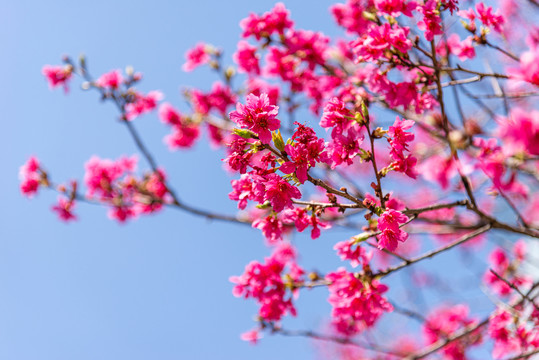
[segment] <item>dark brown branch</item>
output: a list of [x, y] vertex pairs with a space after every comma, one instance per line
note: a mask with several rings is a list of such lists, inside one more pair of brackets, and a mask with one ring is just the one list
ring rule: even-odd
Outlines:
[[387, 270], [378, 272], [374, 276], [382, 277], [407, 267], [413, 264], [428, 258], [434, 257], [436, 255], [449, 250], [456, 246], [460, 245], [485, 232], [492, 228], [492, 224], [488, 224], [470, 233], [465, 235], [459, 239], [450, 244], [438, 249], [430, 251], [420, 256], [410, 260], [402, 263], [396, 266], [388, 268]]
[[405, 360], [416, 360], [424, 358], [436, 352], [450, 344], [458, 340], [467, 336], [473, 332], [488, 324], [490, 318], [487, 318], [481, 322], [477, 324], [466, 327], [460, 331], [456, 334], [446, 339], [442, 339], [428, 347], [428, 348], [419, 353], [405, 357]]
[[[421, 359], [434, 353], [440, 350], [453, 342], [465, 337], [469, 335], [480, 328], [488, 324], [490, 320], [490, 316], [479, 323], [475, 325], [471, 325], [463, 329], [454, 335], [446, 339], [442, 339], [420, 352], [412, 355], [405, 358], [405, 360], [416, 360]], [[539, 284], [538, 282], [527, 292], [526, 296], [529, 296], [533, 291]], [[515, 306], [523, 302], [523, 300], [522, 299], [512, 305]], [[519, 360], [519, 357], [514, 358]]]
[[489, 269], [491, 273], [495, 275], [496, 277], [507, 285], [514, 290], [523, 298], [530, 302], [538, 312], [539, 308], [537, 304], [535, 304], [534, 300], [528, 297], [526, 294], [522, 293], [520, 289], [512, 283], [506, 279], [504, 278], [492, 269]]
[[405, 356], [405, 354], [400, 353], [385, 349], [377, 345], [360, 342], [349, 338], [321, 334], [308, 330], [298, 330], [294, 331], [290, 330], [286, 330], [272, 323], [263, 323], [267, 326], [270, 326], [271, 332], [277, 334], [285, 336], [295, 336], [312, 338], [318, 340], [334, 342], [343, 345], [350, 345], [372, 351], [396, 356], [401, 357]]
[[535, 349], [525, 353], [523, 353], [515, 357], [512, 357], [504, 360], [514, 360], [525, 359], [531, 357], [531, 356], [539, 353], [539, 349]]

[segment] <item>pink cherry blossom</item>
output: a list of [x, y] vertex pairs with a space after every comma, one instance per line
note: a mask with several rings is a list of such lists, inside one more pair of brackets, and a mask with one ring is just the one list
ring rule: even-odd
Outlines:
[[193, 70], [202, 65], [206, 64], [210, 61], [210, 57], [208, 51], [209, 45], [203, 43], [198, 43], [195, 47], [187, 51], [185, 55], [186, 61], [182, 67], [183, 70], [187, 72], [193, 71]]
[[251, 45], [245, 41], [240, 41], [238, 44], [238, 49], [234, 55], [234, 60], [238, 65], [239, 70], [246, 73], [251, 74], [260, 74], [259, 57], [256, 52], [257, 52], [257, 47]]
[[360, 132], [357, 127], [351, 127], [346, 134], [339, 134], [333, 137], [332, 141], [328, 142], [327, 149], [330, 164], [333, 169], [342, 164], [351, 165], [354, 159], [361, 151], [361, 144], [363, 143], [364, 137]]
[[378, 229], [382, 232], [378, 237], [378, 249], [386, 249], [390, 251], [396, 250], [399, 242], [403, 242], [407, 240], [408, 234], [399, 227], [410, 219], [401, 212], [389, 209], [378, 218]]
[[415, 168], [417, 161], [417, 159], [411, 155], [405, 155], [404, 152], [408, 151], [408, 143], [414, 139], [414, 134], [406, 131], [412, 127], [415, 121], [410, 120], [401, 120], [398, 116], [393, 125], [389, 127], [388, 134], [388, 141], [391, 147], [390, 153], [390, 157], [394, 160], [392, 164], [394, 170], [400, 172], [404, 173], [410, 177], [415, 179], [417, 175]]
[[356, 53], [359, 57], [358, 61], [375, 61], [381, 58], [387, 58], [387, 51], [392, 47], [402, 53], [407, 53], [412, 47], [412, 42], [407, 38], [410, 29], [407, 27], [400, 27], [397, 25], [392, 26], [387, 23], [379, 26], [371, 26], [368, 32], [359, 39], [351, 44], [354, 48]]
[[248, 93], [251, 93], [259, 97], [263, 93], [267, 94], [271, 105], [278, 105], [280, 94], [280, 87], [275, 84], [270, 84], [259, 78], [254, 78], [254, 77], [247, 80]]
[[501, 33], [502, 31], [502, 26], [505, 21], [504, 17], [501, 15], [498, 9], [494, 14], [492, 7], [486, 7], [484, 3], [481, 2], [476, 4], [476, 9], [478, 14], [478, 18], [485, 26], [490, 27], [496, 31], [496, 32]]
[[330, 9], [335, 20], [338, 24], [346, 29], [349, 34], [363, 34], [368, 27], [370, 23], [368, 20], [363, 17], [363, 13], [372, 3], [372, 1], [368, 1], [364, 2], [360, 0], [348, 0], [346, 4], [339, 4], [333, 5]]
[[394, 308], [382, 295], [388, 290], [387, 286], [381, 284], [376, 280], [362, 281], [352, 273], [347, 272], [343, 267], [339, 269], [326, 275], [326, 279], [330, 282], [329, 289], [330, 295], [328, 300], [332, 307], [332, 322], [338, 332], [344, 335], [349, 336], [355, 335], [366, 328], [373, 326], [378, 320], [384, 312], [391, 312]]
[[489, 337], [494, 340], [494, 347], [492, 353], [493, 359], [500, 359], [512, 357], [532, 351], [538, 348], [539, 344], [539, 327], [538, 329], [539, 312], [535, 309], [529, 317], [522, 315], [524, 309], [518, 307], [511, 313], [501, 307], [489, 318], [488, 331]]
[[252, 345], [256, 344], [262, 337], [259, 330], [258, 329], [254, 329], [249, 331], [248, 331], [241, 334], [240, 336], [241, 340], [250, 342]]
[[157, 108], [158, 102], [162, 100], [163, 96], [162, 92], [156, 91], [151, 91], [146, 95], [139, 93], [135, 93], [132, 100], [125, 105], [125, 116], [126, 120], [130, 121], [143, 114], [152, 111]]
[[258, 219], [253, 222], [252, 225], [253, 228], [257, 228], [261, 230], [265, 238], [269, 244], [273, 244], [277, 242], [282, 239], [283, 231], [284, 233], [283, 223], [276, 217], [271, 215], [262, 219]]
[[397, 17], [403, 14], [409, 17], [412, 17], [412, 11], [417, 7], [417, 3], [413, 1], [395, 0], [374, 0], [375, 7], [381, 12], [392, 16]]
[[68, 90], [68, 82], [72, 75], [72, 67], [68, 65], [64, 66], [59, 66], [45, 65], [42, 69], [42, 73], [46, 78], [48, 82], [51, 89], [59, 86], [63, 86], [66, 94]]
[[351, 111], [347, 109], [345, 103], [341, 100], [334, 96], [325, 106], [320, 123], [320, 126], [324, 128], [332, 128], [332, 136], [340, 135], [344, 132], [349, 129], [352, 124], [354, 120]]
[[58, 203], [52, 207], [52, 210], [57, 213], [59, 218], [64, 221], [68, 222], [72, 220], [76, 220], [76, 216], [73, 213], [73, 209], [75, 205], [75, 204], [74, 200], [70, 200], [65, 198], [65, 197], [60, 196], [58, 199]]
[[523, 289], [533, 282], [529, 276], [517, 273], [518, 267], [523, 258], [522, 257], [525, 250], [525, 243], [522, 241], [518, 241], [515, 245], [513, 250], [514, 254], [514, 260], [510, 261], [508, 254], [501, 248], [497, 248], [492, 251], [489, 257], [489, 269], [487, 269], [484, 275], [484, 280], [491, 290], [500, 296], [508, 296], [514, 291], [507, 283], [497, 277], [490, 269], [494, 270], [501, 277], [518, 288], [522, 288]]
[[22, 194], [30, 198], [37, 194], [41, 182], [40, 165], [39, 160], [33, 156], [28, 159], [26, 163], [20, 167], [19, 173], [19, 177], [21, 181], [20, 188]]
[[282, 213], [282, 221], [286, 224], [294, 224], [298, 232], [302, 232], [310, 226], [312, 227], [311, 232], [311, 237], [313, 240], [318, 238], [321, 234], [321, 229], [327, 229], [332, 228], [330, 224], [320, 220], [315, 214], [308, 215], [308, 209], [294, 208], [292, 209], [285, 209]]
[[284, 173], [287, 174], [295, 173], [300, 183], [304, 183], [308, 177], [307, 173], [310, 167], [315, 166], [317, 162], [328, 162], [328, 157], [325, 151], [325, 144], [323, 140], [318, 138], [313, 130], [306, 126], [296, 123], [298, 127], [291, 138], [296, 141], [294, 143], [285, 145], [285, 151], [291, 160], [283, 163], [279, 169]]
[[192, 146], [199, 136], [200, 132], [199, 128], [195, 123], [190, 122], [168, 103], [163, 103], [159, 109], [159, 116], [162, 122], [172, 126], [173, 132], [165, 137], [165, 141], [169, 146], [170, 149], [184, 148], [188, 148]]
[[255, 192], [263, 192], [265, 201], [269, 201], [274, 211], [279, 212], [286, 208], [293, 208], [292, 198], [296, 198], [297, 199], [301, 197], [300, 191], [294, 186], [289, 184], [286, 180], [275, 174], [270, 174], [264, 180], [263, 191], [260, 187], [258, 191], [255, 188]]
[[447, 38], [447, 46], [449, 47], [449, 51], [453, 54], [457, 56], [459, 60], [463, 61], [467, 59], [473, 59], [475, 56], [475, 49], [474, 49], [471, 36], [467, 37], [463, 42], [457, 34], [453, 34]]
[[[433, 344], [440, 340], [449, 338], [460, 330], [466, 327], [477, 323], [477, 320], [469, 317], [469, 308], [465, 305], [458, 305], [450, 307], [440, 307], [428, 315], [427, 320], [423, 326], [423, 332], [426, 338], [428, 344]], [[466, 343], [465, 340], [456, 340], [444, 347], [441, 351], [447, 359], [456, 360], [462, 360], [466, 359], [465, 353], [467, 348], [472, 345], [477, 345], [481, 343], [482, 339], [479, 328], [473, 337], [469, 338], [472, 343]]]
[[509, 75], [514, 79], [526, 81], [532, 84], [539, 86], [539, 46], [536, 46], [521, 54], [520, 59], [520, 66], [517, 68], [509, 68], [508, 71]]
[[443, 33], [441, 25], [442, 23], [439, 13], [436, 8], [438, 3], [434, 0], [428, 0], [423, 4], [418, 6], [417, 9], [423, 16], [423, 20], [422, 20], [416, 24], [419, 29], [424, 31], [424, 36], [427, 41], [432, 41], [436, 35], [440, 35]]
[[124, 80], [122, 74], [120, 70], [113, 70], [100, 76], [96, 81], [96, 85], [102, 88], [112, 90], [117, 90], [122, 84]]
[[250, 93], [246, 99], [246, 105], [237, 102], [236, 109], [237, 110], [230, 113], [230, 119], [236, 123], [242, 128], [249, 129], [258, 135], [262, 143], [268, 144], [271, 140], [271, 131], [279, 129], [280, 125], [280, 121], [276, 117], [278, 114], [278, 106], [270, 105], [268, 95], [263, 93], [259, 97]]
[[253, 261], [246, 266], [244, 274], [230, 277], [230, 281], [235, 284], [233, 291], [235, 297], [254, 298], [260, 306], [259, 312], [259, 316], [266, 321], [277, 321], [281, 320], [283, 316], [289, 313], [294, 317], [296, 314], [296, 310], [292, 302], [292, 298], [287, 293], [286, 287], [281, 276], [287, 266], [294, 268], [296, 273], [299, 271], [295, 263], [295, 251], [290, 244], [283, 243], [277, 246], [270, 257], [266, 258], [264, 263]]
[[[343, 261], [345, 260], [349, 260], [352, 267], [356, 267], [360, 265], [368, 265], [372, 257], [373, 253], [372, 251], [368, 252], [363, 247], [356, 243], [355, 245], [356, 241], [353, 237], [352, 239], [340, 242], [335, 245], [333, 249], [337, 251], [337, 253]], [[354, 250], [351, 249], [356, 245]]]
[[211, 91], [207, 93], [197, 90], [192, 90], [190, 93], [195, 111], [203, 115], [208, 115], [213, 110], [217, 110], [223, 117], [227, 112], [228, 108], [236, 102], [237, 97], [232, 91], [229, 86], [225, 85], [218, 81], [212, 85]]
[[284, 34], [286, 29], [292, 28], [293, 23], [289, 18], [289, 12], [282, 3], [277, 3], [271, 11], [267, 12], [260, 16], [252, 13], [246, 18], [241, 21], [240, 25], [243, 30], [243, 37], [255, 36], [258, 41], [263, 37], [270, 37], [273, 33]]

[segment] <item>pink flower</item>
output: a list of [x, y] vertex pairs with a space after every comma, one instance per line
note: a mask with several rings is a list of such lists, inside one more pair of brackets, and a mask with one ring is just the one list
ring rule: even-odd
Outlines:
[[392, 165], [394, 170], [400, 172], [404, 173], [410, 177], [415, 179], [417, 175], [415, 168], [417, 161], [417, 159], [411, 155], [405, 155], [404, 152], [408, 151], [408, 143], [414, 139], [414, 134], [405, 131], [412, 127], [415, 121], [411, 120], [401, 120], [398, 116], [393, 125], [389, 127], [388, 134], [388, 141], [391, 147], [390, 153], [390, 157], [394, 160], [391, 165]]
[[279, 98], [280, 94], [280, 87], [277, 85], [269, 84], [257, 77], [252, 78], [248, 79], [247, 84], [248, 91], [246, 92], [259, 96], [264, 93], [268, 94], [269, 101], [271, 105], [278, 105]]
[[376, 280], [362, 281], [352, 273], [347, 272], [343, 267], [334, 272], [330, 273], [326, 275], [326, 280], [330, 281], [328, 288], [330, 293], [328, 301], [332, 306], [332, 322], [338, 332], [347, 336], [351, 336], [356, 334], [364, 329], [374, 325], [384, 312], [391, 312], [393, 307], [382, 294], [388, 290], [387, 286], [381, 284]]
[[254, 329], [249, 331], [248, 331], [241, 334], [240, 336], [241, 340], [250, 342], [250, 343], [254, 345], [255, 344], [262, 338], [262, 334], [261, 336], [259, 329]]
[[325, 64], [326, 53], [328, 49], [329, 38], [320, 32], [316, 32], [304, 30], [292, 30], [287, 33], [286, 40], [286, 45], [290, 54], [294, 54], [302, 59], [302, 61], [307, 63], [310, 71], [314, 70], [316, 65]]
[[229, 115], [231, 120], [238, 124], [242, 128], [249, 129], [258, 135], [262, 143], [269, 144], [272, 138], [271, 131], [279, 129], [280, 125], [280, 121], [276, 117], [278, 113], [278, 106], [270, 105], [268, 95], [264, 93], [258, 97], [252, 94], [249, 94], [246, 99], [246, 105], [237, 102], [236, 111], [231, 112]]
[[489, 257], [489, 269], [487, 269], [484, 275], [484, 281], [494, 292], [500, 296], [508, 296], [514, 291], [507, 283], [500, 279], [489, 270], [493, 270], [504, 279], [518, 288], [522, 288], [532, 283], [532, 279], [525, 275], [521, 275], [517, 273], [518, 267], [525, 253], [525, 243], [522, 241], [518, 241], [515, 245], [513, 250], [515, 259], [511, 262], [506, 252], [500, 248], [493, 250]]
[[451, 53], [457, 56], [459, 60], [463, 61], [467, 59], [473, 59], [475, 56], [475, 50], [473, 46], [472, 41], [473, 40], [472, 36], [468, 36], [464, 41], [461, 41], [459, 36], [457, 34], [453, 34], [447, 38], [447, 44]]
[[23, 195], [31, 198], [33, 195], [37, 194], [40, 184], [41, 180], [40, 167], [39, 160], [35, 157], [31, 156], [25, 164], [20, 167], [19, 173], [19, 177], [21, 181], [20, 190]]
[[349, 128], [354, 120], [351, 111], [346, 108], [345, 103], [338, 98], [334, 96], [325, 106], [320, 123], [320, 127], [327, 128], [333, 127], [332, 132], [332, 137], [340, 135]]
[[490, 319], [488, 327], [488, 334], [494, 341], [493, 358], [498, 359], [521, 352], [520, 342], [513, 332], [509, 330], [510, 327], [513, 322], [513, 318], [509, 312], [499, 309], [491, 319]]
[[187, 148], [192, 147], [195, 142], [199, 136], [200, 132], [198, 126], [190, 124], [192, 125], [186, 125], [179, 127], [174, 127], [172, 134], [166, 136], [164, 140], [171, 150], [182, 148]]
[[341, 26], [346, 29], [349, 34], [363, 34], [367, 28], [372, 23], [363, 17], [363, 11], [366, 11], [370, 1], [365, 3], [359, 0], [348, 0], [346, 4], [336, 4], [331, 6], [330, 10], [336, 22]]
[[132, 156], [131, 158], [123, 157], [115, 161], [108, 159], [101, 159], [94, 155], [85, 165], [86, 172], [84, 178], [85, 183], [88, 189], [87, 194], [88, 197], [93, 197], [97, 195], [98, 198], [102, 200], [109, 199], [116, 195], [114, 187], [113, 188], [114, 183], [127, 173], [133, 172], [135, 169], [137, 161], [137, 156]]
[[318, 238], [321, 234], [320, 228], [325, 229], [331, 228], [331, 225], [327, 223], [321, 221], [314, 213], [309, 216], [306, 209], [296, 208], [292, 209], [287, 209], [282, 212], [282, 221], [287, 224], [294, 224], [298, 232], [303, 232], [307, 227], [312, 226], [311, 237], [313, 240]]
[[494, 346], [492, 354], [494, 359], [513, 357], [517, 355], [527, 353], [537, 349], [539, 346], [539, 327], [537, 326], [539, 322], [539, 313], [535, 308], [530, 316], [524, 315], [525, 308], [515, 307], [512, 314], [500, 307], [489, 320], [488, 331], [489, 337], [494, 340]]
[[263, 183], [263, 190], [259, 188], [258, 192], [263, 192], [264, 196], [264, 201], [269, 201], [274, 211], [279, 212], [286, 208], [293, 208], [292, 198], [301, 198], [301, 194], [297, 187], [293, 186], [276, 174], [269, 174]]
[[526, 81], [532, 84], [539, 86], [539, 46], [536, 46], [525, 52], [521, 55], [520, 60], [520, 67], [516, 68], [508, 68], [508, 74], [514, 79]]
[[295, 173], [300, 183], [304, 183], [308, 178], [308, 171], [310, 167], [314, 167], [317, 162], [326, 162], [328, 159], [327, 154], [325, 151], [325, 144], [323, 140], [318, 138], [313, 129], [295, 122], [298, 127], [291, 138], [295, 141], [291, 144], [285, 145], [285, 151], [291, 159], [291, 161], [284, 162], [279, 169], [284, 173], [287, 174]]
[[236, 135], [235, 134], [231, 141], [227, 144], [228, 150], [228, 157], [223, 161], [226, 161], [230, 167], [232, 169], [237, 171], [241, 174], [245, 174], [247, 172], [247, 168], [251, 165], [250, 163], [253, 156], [252, 152], [245, 150], [252, 144], [246, 140]]
[[381, 12], [392, 16], [397, 17], [401, 15], [401, 13], [409, 17], [412, 17], [412, 11], [417, 7], [417, 3], [413, 1], [406, 2], [403, 0], [374, 0], [375, 7]]
[[427, 0], [424, 5], [420, 5], [416, 8], [423, 16], [423, 20], [417, 23], [418, 29], [425, 31], [424, 36], [427, 41], [432, 41], [435, 35], [441, 35], [443, 32], [441, 25], [442, 21], [439, 15], [439, 11], [437, 9], [438, 4], [436, 0]]
[[136, 155], [130, 158], [124, 156], [116, 160], [103, 159], [93, 156], [85, 165], [86, 171], [84, 179], [87, 189], [87, 197], [98, 200], [103, 203], [110, 206], [108, 216], [120, 222], [124, 222], [141, 214], [149, 214], [162, 209], [164, 204], [170, 203], [172, 200], [166, 185], [166, 176], [163, 170], [159, 169], [155, 172], [145, 174], [142, 179], [138, 179], [134, 173], [137, 161]]
[[125, 223], [127, 220], [136, 216], [134, 209], [128, 206], [124, 205], [117, 205], [109, 209], [108, 213], [108, 217], [113, 220], [116, 220], [121, 223]]
[[401, 153], [408, 150], [408, 143], [414, 140], [414, 134], [405, 131], [408, 130], [416, 123], [412, 120], [408, 120], [400, 119], [398, 115], [393, 125], [389, 127], [388, 134], [389, 139], [388, 140], [391, 146], [392, 151], [396, 152]]
[[[463, 328], [477, 323], [477, 320], [468, 318], [469, 308], [465, 305], [458, 305], [451, 307], [442, 307], [429, 314], [426, 321], [423, 326], [423, 330], [428, 344], [436, 343], [437, 341], [449, 338]], [[454, 341], [443, 348], [442, 351], [448, 359], [457, 360], [462, 360], [466, 359], [465, 354], [466, 349], [472, 345], [477, 345], [482, 342], [481, 329], [478, 329], [474, 334], [474, 336], [466, 337], [461, 340]]]
[[388, 58], [386, 51], [392, 47], [402, 53], [407, 53], [412, 47], [412, 43], [407, 37], [410, 30], [408, 27], [402, 27], [386, 23], [379, 26], [371, 26], [366, 34], [351, 44], [359, 57], [358, 61], [375, 61], [381, 58]]
[[378, 236], [378, 249], [386, 249], [390, 251], [396, 250], [399, 242], [403, 242], [407, 240], [408, 234], [401, 229], [400, 225], [405, 223], [409, 220], [407, 216], [400, 212], [388, 208], [378, 219], [378, 228], [382, 233]]
[[161, 121], [166, 124], [173, 126], [181, 126], [185, 121], [184, 117], [169, 103], [163, 103], [159, 108], [158, 115]]
[[433, 155], [421, 163], [420, 170], [421, 175], [428, 181], [436, 182], [440, 185], [442, 189], [448, 189], [452, 176], [453, 178], [458, 172], [454, 161], [452, 157], [447, 157], [439, 155]]
[[198, 90], [192, 90], [190, 94], [192, 103], [194, 107], [195, 111], [203, 115], [208, 115], [213, 110], [217, 110], [224, 117], [229, 106], [233, 105], [236, 101], [237, 97], [232, 91], [229, 86], [225, 85], [218, 81], [213, 84], [210, 92], [204, 93]]
[[362, 150], [360, 146], [364, 140], [364, 136], [360, 132], [359, 126], [356, 126], [349, 129], [346, 134], [339, 134], [334, 136], [327, 146], [327, 150], [330, 164], [332, 169], [342, 164], [351, 165], [354, 159]]
[[282, 236], [284, 231], [283, 227], [283, 223], [274, 216], [270, 215], [262, 219], [258, 219], [253, 222], [252, 225], [253, 228], [257, 228], [261, 230], [265, 238], [269, 244], [273, 244], [281, 240], [282, 240]]
[[481, 3], [476, 4], [476, 9], [480, 20], [485, 26], [493, 28], [496, 32], [501, 33], [502, 31], [502, 26], [505, 21], [504, 17], [501, 15], [499, 9], [494, 14], [492, 7], [485, 7], [484, 2], [479, 2]]
[[[299, 60], [291, 54], [290, 55], [287, 51], [283, 51], [276, 47], [271, 46], [268, 48], [268, 52], [266, 56], [266, 61], [265, 72], [269, 75], [280, 76], [281, 80], [293, 82], [293, 85], [297, 84], [296, 73], [295, 71], [299, 64]], [[295, 88], [300, 91], [301, 85], [296, 85]]]
[[257, 47], [251, 45], [245, 41], [240, 41], [238, 44], [238, 49], [233, 56], [234, 60], [238, 65], [240, 72], [244, 72], [250, 74], [260, 74], [259, 57], [256, 53]]
[[297, 276], [304, 272], [295, 264], [295, 251], [291, 245], [286, 243], [283, 243], [276, 247], [272, 255], [265, 259], [265, 263], [253, 261], [246, 266], [244, 273], [240, 276], [234, 276], [230, 277], [230, 281], [236, 284], [232, 290], [235, 297], [254, 298], [260, 306], [259, 312], [259, 316], [266, 321], [279, 321], [282, 317], [288, 313], [294, 316], [296, 315], [296, 310], [289, 295], [287, 298], [287, 289], [283, 280], [283, 273], [286, 267], [289, 266], [295, 281], [301, 281]]
[[113, 70], [100, 76], [96, 81], [96, 85], [102, 88], [108, 89], [111, 90], [117, 90], [123, 82], [123, 78], [120, 70]]
[[158, 102], [162, 100], [163, 96], [162, 92], [156, 91], [151, 91], [146, 95], [144, 95], [139, 93], [135, 93], [131, 101], [125, 105], [125, 116], [126, 120], [130, 121], [139, 116], [143, 114], [151, 111], [157, 108]]
[[134, 203], [132, 208], [136, 214], [147, 214], [155, 212], [162, 209], [163, 204], [171, 203], [172, 199], [168, 191], [168, 189], [165, 183], [166, 177], [164, 170], [158, 168], [158, 171], [145, 175], [143, 181], [138, 182], [136, 192], [133, 194], [132, 199]]
[[58, 203], [52, 207], [52, 210], [57, 213], [60, 219], [66, 222], [68, 222], [71, 220], [76, 220], [76, 216], [72, 212], [75, 204], [74, 200], [70, 200], [63, 197], [59, 197], [58, 199]]
[[252, 182], [249, 175], [243, 174], [239, 180], [231, 180], [233, 191], [229, 193], [229, 198], [232, 200], [238, 201], [238, 208], [242, 210], [246, 208], [247, 204], [247, 200], [254, 200], [254, 194], [252, 193], [253, 189]]
[[162, 122], [166, 124], [171, 125], [173, 129], [173, 133], [165, 137], [165, 141], [169, 146], [170, 149], [183, 148], [187, 148], [191, 147], [199, 136], [200, 131], [197, 125], [190, 122], [168, 103], [163, 103], [159, 109], [159, 116]]
[[470, 21], [470, 23], [464, 24], [465, 28], [471, 32], [475, 32], [477, 28], [475, 23], [476, 15], [473, 8], [471, 8], [467, 10], [462, 10], [458, 11], [458, 15]]
[[64, 87], [64, 91], [67, 93], [68, 89], [67, 82], [71, 78], [72, 74], [72, 67], [68, 65], [64, 66], [59, 66], [45, 65], [42, 69], [42, 73], [46, 78], [49, 83], [51, 89], [61, 85]]
[[[356, 243], [356, 241], [353, 237], [352, 239], [340, 242], [335, 245], [333, 249], [336, 250], [338, 255], [340, 256], [341, 260], [350, 260], [351, 266], [355, 268], [361, 264], [364, 266], [369, 264], [373, 254], [372, 252], [367, 252], [363, 247]], [[355, 244], [356, 246], [354, 250], [352, 249]]]
[[242, 36], [245, 38], [253, 35], [258, 41], [263, 37], [268, 37], [275, 33], [283, 35], [285, 31], [293, 26], [293, 22], [289, 18], [289, 12], [282, 3], [277, 3], [271, 11], [267, 12], [260, 16], [252, 13], [245, 19], [241, 20], [240, 25], [243, 31]]
[[182, 67], [183, 70], [187, 72], [193, 71], [196, 68], [204, 64], [209, 63], [210, 59], [208, 52], [208, 48], [209, 46], [203, 43], [198, 43], [195, 47], [187, 51], [185, 55], [187, 61]]
[[223, 145], [225, 140], [225, 135], [227, 135], [225, 130], [208, 122], [207, 125], [208, 136], [212, 149], [216, 149]]

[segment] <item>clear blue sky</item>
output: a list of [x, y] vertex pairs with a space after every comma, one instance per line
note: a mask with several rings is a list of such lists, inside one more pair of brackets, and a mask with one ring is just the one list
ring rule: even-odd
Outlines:
[[[18, 168], [32, 154], [37, 154], [56, 182], [83, 177], [83, 163], [93, 154], [107, 159], [137, 152], [128, 133], [115, 121], [117, 114], [112, 104], [100, 104], [97, 94], [80, 91], [75, 81], [67, 97], [60, 90], [50, 91], [40, 73], [42, 65], [59, 63], [63, 53], [75, 57], [84, 51], [94, 75], [130, 64], [144, 73], [143, 91], [158, 89], [166, 93], [166, 100], [178, 105], [182, 103], [179, 96], [180, 86], [193, 85], [208, 89], [215, 76], [203, 70], [188, 74], [181, 72], [184, 52], [200, 40], [219, 45], [231, 56], [240, 33], [239, 21], [251, 11], [260, 12], [270, 9], [275, 1], [153, 1], [149, 2], [117, 1], [74, 2], [70, 1], [0, 1], [0, 42], [4, 50], [0, 60], [1, 147], [0, 210], [0, 359], [20, 360], [205, 359], [284, 359], [313, 358], [315, 350], [309, 340], [271, 337], [254, 347], [238, 339], [240, 333], [254, 327], [255, 303], [233, 298], [228, 276], [242, 273], [245, 263], [268, 255], [259, 231], [227, 224], [214, 223], [172, 210], [138, 220], [123, 226], [109, 220], [103, 208], [79, 204], [76, 211], [81, 220], [65, 225], [49, 210], [57, 195], [44, 191], [31, 201], [19, 196]], [[236, 205], [227, 199], [230, 178], [220, 169], [222, 154], [212, 152], [202, 142], [192, 151], [170, 153], [161, 141], [167, 131], [154, 114], [136, 120], [136, 125], [161, 164], [166, 167], [173, 185], [183, 199], [192, 203], [198, 202], [216, 211], [233, 212]], [[331, 1], [287, 1], [298, 27], [323, 31], [331, 35], [339, 33], [327, 11]], [[302, 262], [309, 269], [331, 270], [340, 264], [331, 249], [336, 241], [350, 236], [342, 230], [314, 241], [301, 237]], [[298, 305], [300, 317], [284, 323], [294, 329], [316, 329], [329, 313], [325, 289], [302, 294]], [[463, 298], [479, 298], [477, 311], [488, 311], [489, 305], [480, 292], [460, 292]], [[406, 278], [397, 275], [390, 282], [396, 298]], [[455, 260], [458, 254], [442, 259], [442, 263]], [[424, 306], [410, 303], [410, 307], [425, 311]], [[426, 298], [440, 299], [434, 292]], [[147, 166], [141, 158], [140, 168]]]

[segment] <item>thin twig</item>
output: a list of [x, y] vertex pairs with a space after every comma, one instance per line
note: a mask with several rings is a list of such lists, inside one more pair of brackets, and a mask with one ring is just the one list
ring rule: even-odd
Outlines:
[[479, 235], [491, 229], [492, 225], [488, 224], [470, 233], [465, 235], [459, 239], [450, 244], [438, 249], [430, 251], [420, 256], [398, 265], [387, 269], [388, 270], [378, 272], [374, 276], [382, 277], [402, 269], [413, 264], [441, 253], [451, 249], [454, 247], [466, 242]]
[[495, 275], [496, 277], [507, 285], [514, 290], [522, 297], [531, 303], [538, 312], [539, 308], [537, 304], [535, 304], [534, 300], [528, 297], [528, 296], [521, 292], [519, 288], [496, 272], [492, 269], [489, 269], [491, 273]]

